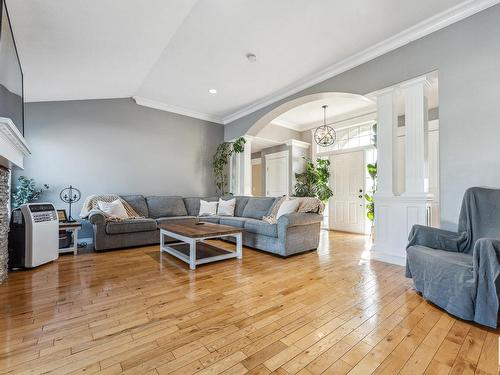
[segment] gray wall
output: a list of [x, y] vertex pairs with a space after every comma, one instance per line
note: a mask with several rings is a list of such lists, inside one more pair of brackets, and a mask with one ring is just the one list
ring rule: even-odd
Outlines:
[[500, 90], [500, 4], [373, 60], [248, 115], [226, 126], [225, 139], [231, 139], [246, 133], [251, 126], [266, 113], [291, 99], [319, 92], [345, 92], [363, 95], [435, 70], [439, 71], [440, 162], [441, 210], [441, 223], [444, 228], [453, 229], [456, 225], [462, 197], [465, 189], [471, 186], [485, 186], [500, 187], [500, 163], [499, 150], [500, 128], [500, 112], [498, 105]]
[[269, 123], [256, 135], [259, 137], [278, 142], [282, 142], [284, 143], [289, 140], [293, 139], [297, 140], [301, 140], [301, 132], [295, 130]]
[[[82, 201], [75, 205], [75, 212], [77, 217], [85, 196], [97, 193], [200, 196], [214, 195], [215, 191], [212, 177], [211, 158], [218, 144], [223, 141], [223, 126], [184, 116], [140, 106], [130, 99], [111, 99], [103, 100], [32, 103], [26, 105], [25, 137], [32, 150], [32, 156], [25, 161], [25, 171], [16, 171], [14, 178], [24, 175], [50, 185], [50, 192], [44, 195], [43, 200], [55, 203], [58, 208], [67, 208], [59, 199], [59, 191], [70, 184], [79, 188], [82, 193]], [[90, 237], [91, 233], [87, 229], [81, 237]]]

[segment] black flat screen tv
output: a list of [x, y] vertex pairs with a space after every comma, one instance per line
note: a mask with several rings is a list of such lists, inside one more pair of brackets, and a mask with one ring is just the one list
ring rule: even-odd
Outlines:
[[4, 0], [0, 0], [1, 4], [0, 31], [0, 117], [10, 118], [22, 135], [24, 135], [24, 108], [23, 85], [23, 74], [13, 33], [7, 6]]

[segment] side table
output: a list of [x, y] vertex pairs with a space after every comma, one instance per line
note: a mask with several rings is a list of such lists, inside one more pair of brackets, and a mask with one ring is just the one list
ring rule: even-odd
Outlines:
[[68, 232], [71, 232], [72, 236], [72, 241], [68, 247], [60, 248], [59, 249], [59, 254], [64, 253], [73, 252], [74, 255], [77, 255], [78, 247], [78, 234], [79, 228], [80, 230], [82, 226], [80, 222], [76, 221], [74, 222], [60, 222], [59, 225], [59, 230], [64, 230]]

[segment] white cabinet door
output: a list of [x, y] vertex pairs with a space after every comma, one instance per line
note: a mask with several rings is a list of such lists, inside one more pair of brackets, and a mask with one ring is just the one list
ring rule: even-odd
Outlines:
[[266, 155], [266, 196], [273, 197], [283, 196], [289, 194], [289, 159], [287, 151], [286, 153], [279, 153]]
[[330, 221], [330, 230], [336, 230], [357, 233], [365, 233], [365, 201], [364, 197], [365, 183], [365, 162], [364, 151], [352, 152], [330, 156], [331, 166], [331, 174], [330, 185], [333, 191], [333, 197], [329, 203], [330, 211], [329, 215]]

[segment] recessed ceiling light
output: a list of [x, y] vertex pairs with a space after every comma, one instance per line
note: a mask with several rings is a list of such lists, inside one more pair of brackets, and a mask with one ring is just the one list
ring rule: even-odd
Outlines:
[[247, 60], [250, 62], [256, 62], [257, 58], [255, 54], [251, 53], [247, 53], [246, 56]]
[[217, 90], [212, 88], [213, 89], [209, 89], [208, 92], [211, 94], [216, 94], [217, 92]]

